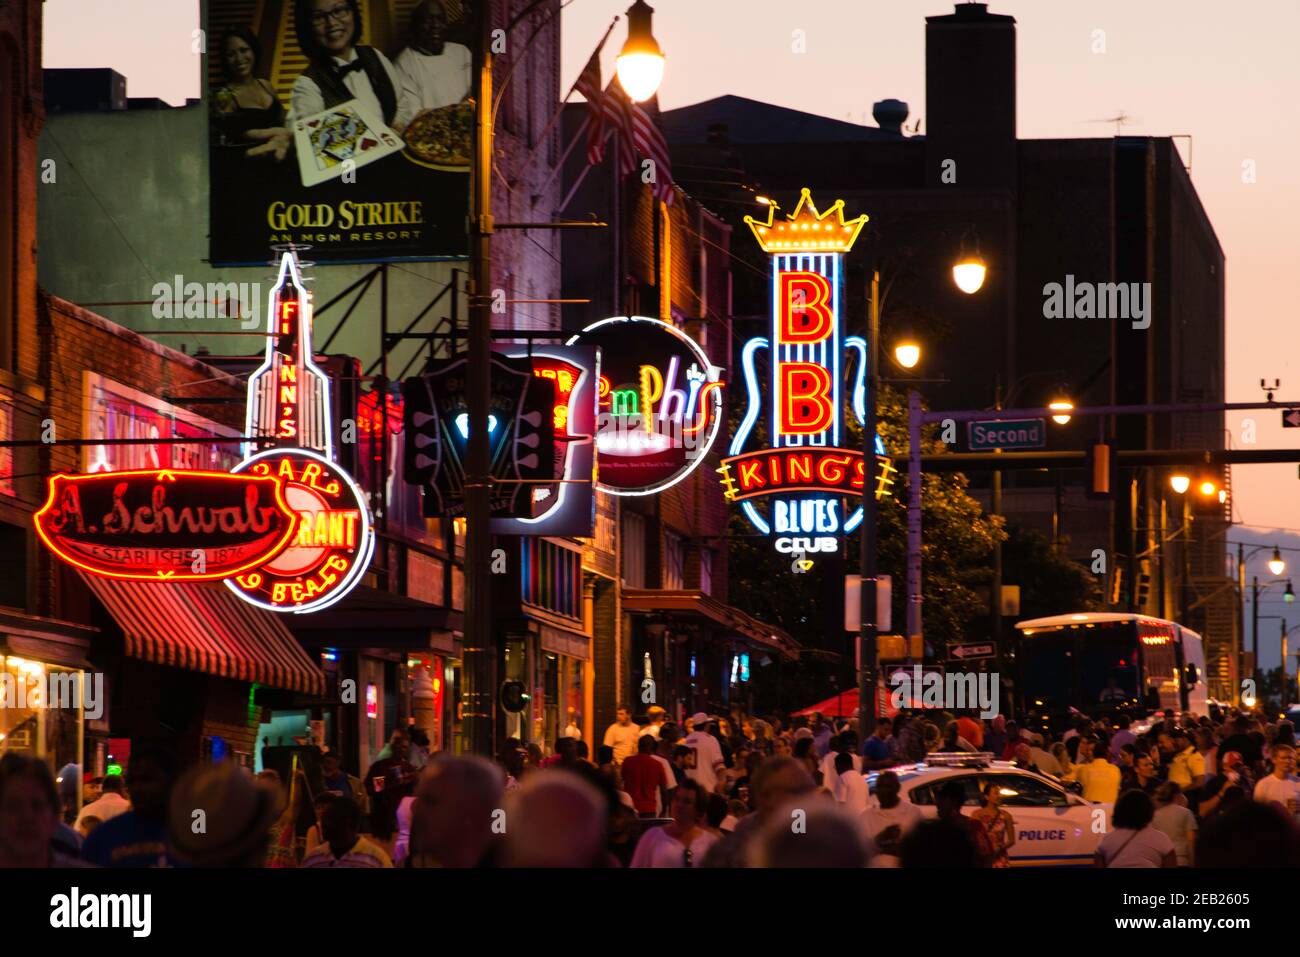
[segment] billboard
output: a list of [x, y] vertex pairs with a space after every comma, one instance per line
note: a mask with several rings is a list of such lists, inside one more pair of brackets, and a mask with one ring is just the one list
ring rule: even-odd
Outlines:
[[210, 180], [210, 259], [215, 265], [263, 264], [270, 246], [289, 243], [310, 246], [315, 262], [366, 262], [464, 256], [473, 124], [471, 31], [458, 0], [260, 0], [210, 0], [208, 7], [206, 67]]

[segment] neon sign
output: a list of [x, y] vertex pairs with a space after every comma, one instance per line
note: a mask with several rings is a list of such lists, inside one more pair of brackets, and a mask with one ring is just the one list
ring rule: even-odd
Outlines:
[[708, 453], [720, 429], [722, 418], [722, 373], [693, 339], [667, 321], [637, 316], [604, 319], [589, 326], [569, 341], [601, 347], [601, 372], [598, 391], [599, 412], [596, 434], [599, 488], [613, 495], [650, 495], [670, 488], [691, 473]]
[[109, 472], [80, 475], [57, 474], [50, 479], [48, 501], [33, 517], [39, 538], [64, 561], [97, 575], [126, 580], [218, 580], [247, 571], [282, 551], [296, 531], [299, 516], [286, 500], [283, 485], [274, 477], [199, 471], [161, 470]]
[[158, 581], [222, 580], [241, 599], [270, 611], [303, 613], [318, 610], [336, 602], [356, 586], [369, 564], [375, 540], [364, 496], [348, 474], [334, 462], [328, 376], [314, 363], [311, 345], [311, 304], [294, 253], [286, 252], [270, 300], [266, 360], [248, 379], [245, 458], [229, 472], [159, 469], [51, 476], [48, 501], [34, 517], [39, 536], [56, 555], [86, 572], [111, 578]]
[[375, 544], [363, 495], [349, 476], [327, 458], [303, 449], [269, 449], [242, 462], [236, 472], [273, 479], [283, 484], [285, 498], [298, 516], [297, 530], [283, 550], [256, 568], [226, 579], [227, 586], [244, 600], [274, 611], [310, 612], [331, 605], [350, 591], [367, 567]]
[[[747, 390], [747, 409], [719, 470], [726, 499], [740, 503], [749, 521], [763, 535], [775, 535], [777, 551], [834, 551], [837, 535], [852, 532], [861, 521], [861, 505], [846, 514], [845, 499], [860, 498], [867, 478], [863, 451], [841, 447], [843, 422], [842, 360], [845, 347], [859, 351], [852, 407], [860, 423], [865, 420], [866, 343], [861, 337], [840, 335], [843, 259], [869, 217], [845, 220], [842, 199], [820, 213], [805, 187], [793, 213], [783, 222], [775, 222], [775, 206], [769, 206], [767, 222], [745, 218], [761, 247], [773, 258], [771, 336], [752, 339], [742, 348], [742, 372]], [[764, 407], [755, 356], [760, 349], [770, 353], [768, 447], [746, 449]], [[877, 500], [891, 492], [896, 471], [878, 435], [874, 439], [875, 462], [871, 478]]]

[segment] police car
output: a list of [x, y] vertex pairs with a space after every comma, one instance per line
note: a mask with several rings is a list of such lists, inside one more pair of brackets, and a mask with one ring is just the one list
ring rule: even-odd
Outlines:
[[[913, 802], [926, 818], [938, 815], [935, 798], [941, 786], [952, 780], [960, 781], [966, 791], [964, 814], [971, 814], [981, 806], [984, 782], [993, 777], [1002, 788], [1002, 806], [1014, 819], [1016, 842], [1009, 852], [1012, 866], [1091, 866], [1096, 848], [1109, 829], [1113, 805], [1086, 801], [1050, 776], [1016, 767], [1013, 763], [993, 760], [991, 753], [930, 754], [925, 762], [889, 768], [901, 779], [901, 799]], [[866, 774], [869, 789], [874, 794], [877, 771]]]

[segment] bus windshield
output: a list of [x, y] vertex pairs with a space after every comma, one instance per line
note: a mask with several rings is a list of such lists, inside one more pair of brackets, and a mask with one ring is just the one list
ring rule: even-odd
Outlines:
[[1099, 706], [1117, 707], [1138, 697], [1137, 636], [1133, 622], [1120, 622], [1112, 624], [1099, 624], [1089, 628], [1065, 628], [1026, 636], [1021, 643], [1020, 656], [1025, 692], [1030, 700], [1040, 700], [1047, 708], [1060, 709], [1070, 706], [1083, 710], [1092, 710]]

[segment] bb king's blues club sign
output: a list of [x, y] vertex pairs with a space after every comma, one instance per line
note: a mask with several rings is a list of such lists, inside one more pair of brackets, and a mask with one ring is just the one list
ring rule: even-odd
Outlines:
[[[773, 536], [776, 550], [786, 553], [835, 551], [839, 535], [853, 532], [862, 520], [861, 496], [868, 473], [862, 451], [843, 446], [844, 406], [842, 395], [846, 348], [858, 351], [851, 405], [860, 423], [865, 421], [866, 342], [862, 337], [841, 335], [843, 260], [869, 217], [845, 220], [842, 200], [820, 213], [805, 188], [793, 213], [784, 222], [774, 222], [775, 207], [770, 205], [766, 223], [745, 217], [758, 243], [772, 257], [772, 323], [770, 337], [751, 338], [742, 349], [741, 365], [747, 392], [747, 409], [719, 470], [727, 500], [739, 503], [749, 521], [761, 534]], [[876, 464], [871, 473], [877, 499], [888, 493], [895, 470], [878, 435], [875, 439]], [[766, 405], [755, 355], [764, 349], [769, 355]], [[768, 443], [758, 442], [754, 428], [766, 408]]]
[[268, 308], [268, 340], [263, 364], [249, 377], [244, 458], [231, 472], [162, 469], [51, 476], [47, 503], [34, 515], [37, 533], [55, 554], [89, 574], [138, 581], [220, 580], [242, 600], [273, 611], [302, 613], [319, 610], [341, 599], [358, 583], [369, 563], [374, 545], [371, 520], [362, 491], [334, 460], [329, 377], [314, 362], [311, 335], [311, 296], [302, 284], [297, 262], [292, 252], [284, 254]]

